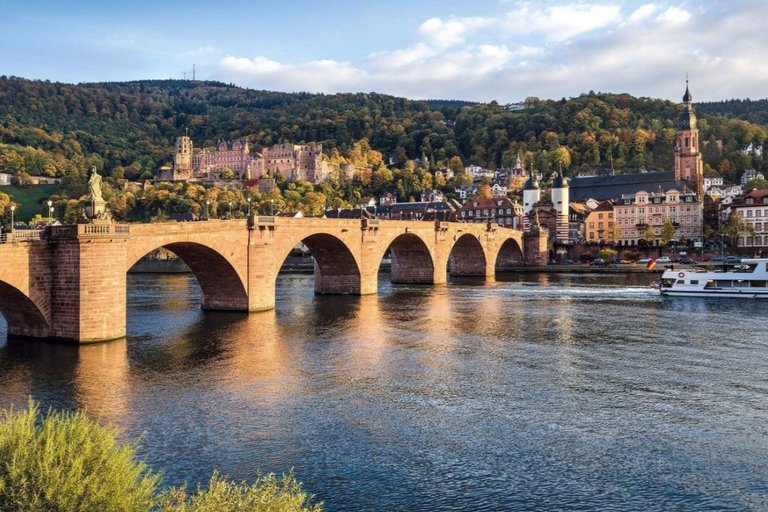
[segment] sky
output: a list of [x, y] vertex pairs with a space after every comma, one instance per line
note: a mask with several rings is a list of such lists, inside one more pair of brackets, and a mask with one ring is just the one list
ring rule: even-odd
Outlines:
[[1, 0], [0, 75], [69, 83], [193, 78], [215, 80], [248, 88], [292, 92], [376, 92], [416, 99], [452, 99], [506, 103], [517, 102], [531, 96], [552, 99], [573, 97], [589, 91], [619, 93], [681, 101], [687, 75], [694, 101], [768, 97], [768, 32], [765, 28], [767, 0], [697, 0], [670, 2], [625, 1], [409, 0], [252, 1], [76, 0]]

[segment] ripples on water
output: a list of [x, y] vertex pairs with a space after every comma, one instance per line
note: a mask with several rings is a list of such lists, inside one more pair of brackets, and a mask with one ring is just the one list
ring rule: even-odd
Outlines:
[[29, 396], [56, 408], [84, 407], [119, 426], [127, 441], [141, 437], [141, 454], [172, 483], [206, 481], [215, 467], [235, 478], [250, 478], [257, 469], [282, 473], [294, 467], [300, 480], [331, 510], [721, 510], [768, 509], [767, 370], [764, 301], [663, 299], [647, 287], [649, 275], [607, 276], [514, 274], [490, 283], [462, 279], [439, 287], [381, 285], [379, 296], [351, 297], [313, 296], [311, 276], [280, 276], [276, 311], [247, 315], [200, 312], [197, 285], [189, 276], [130, 275], [128, 341], [76, 347], [20, 342], [0, 345], [0, 406], [23, 406]]

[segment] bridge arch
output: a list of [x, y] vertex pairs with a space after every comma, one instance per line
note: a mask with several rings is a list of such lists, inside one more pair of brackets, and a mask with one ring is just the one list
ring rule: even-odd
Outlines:
[[391, 257], [391, 283], [424, 284], [430, 284], [434, 283], [435, 268], [433, 256], [427, 244], [417, 235], [413, 233], [402, 233], [395, 237], [387, 246], [378, 261], [379, 263], [388, 250]]
[[500, 272], [509, 271], [514, 269], [514, 267], [522, 265], [524, 262], [523, 252], [520, 243], [514, 238], [509, 238], [504, 241], [496, 255], [495, 260], [495, 271]]
[[142, 257], [159, 248], [165, 248], [177, 255], [190, 269], [195, 276], [200, 286], [202, 298], [201, 304], [203, 310], [236, 311], [248, 311], [248, 297], [244, 283], [233, 264], [218, 251], [213, 248], [198, 242], [186, 241], [179, 241], [158, 245], [149, 249], [144, 248], [138, 251], [142, 254], [135, 254], [128, 258], [128, 270]]
[[[314, 289], [316, 294], [360, 294], [361, 288], [361, 274], [357, 259], [344, 241], [334, 235], [320, 232], [312, 234], [302, 239], [302, 243], [307, 246], [314, 260]], [[279, 266], [284, 262], [293, 247], [292, 245], [279, 262]]]
[[4, 281], [0, 281], [0, 312], [7, 321], [9, 335], [24, 336], [42, 338], [50, 335], [50, 324], [44, 312], [30, 297], [14, 286]]
[[450, 275], [457, 276], [486, 276], [486, 255], [483, 246], [476, 236], [466, 233], [456, 239], [449, 254], [448, 261], [448, 271]]

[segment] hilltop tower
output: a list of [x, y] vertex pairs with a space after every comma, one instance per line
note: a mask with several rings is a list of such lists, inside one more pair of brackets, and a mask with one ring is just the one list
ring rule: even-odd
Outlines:
[[683, 98], [683, 108], [679, 117], [674, 160], [675, 180], [686, 180], [691, 188], [696, 191], [699, 201], [703, 201], [704, 194], [703, 181], [703, 167], [702, 158], [699, 148], [699, 136], [696, 117], [692, 105], [692, 98], [688, 86], [688, 80], [686, 80], [686, 88]]
[[556, 235], [555, 240], [559, 243], [567, 243], [569, 236], [569, 183], [567, 178], [563, 176], [562, 167], [560, 167], [558, 172], [556, 172], [553, 178], [551, 192], [551, 196], [553, 207], [556, 213]]
[[175, 145], [175, 150], [173, 172], [172, 180], [186, 180], [191, 178], [193, 169], [192, 162], [193, 146], [191, 138], [185, 134], [186, 135], [177, 137]]

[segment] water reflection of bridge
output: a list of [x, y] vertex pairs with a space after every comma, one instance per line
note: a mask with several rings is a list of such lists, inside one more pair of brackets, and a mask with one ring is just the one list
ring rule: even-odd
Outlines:
[[256, 217], [246, 220], [145, 224], [91, 224], [50, 227], [42, 236], [17, 237], [14, 231], [0, 246], [0, 310], [8, 322], [9, 335], [85, 342], [119, 338], [125, 336], [126, 294], [126, 273], [141, 257], [162, 246], [177, 254], [190, 267], [200, 284], [204, 310], [256, 311], [274, 308], [276, 276], [294, 246], [303, 242], [314, 256], [314, 292], [321, 294], [376, 294], [380, 263], [387, 252], [391, 257], [391, 278], [394, 283], [444, 284], [448, 275], [490, 277], [515, 265], [545, 263], [545, 238], [491, 225], [442, 222], [355, 220], [336, 219]]

